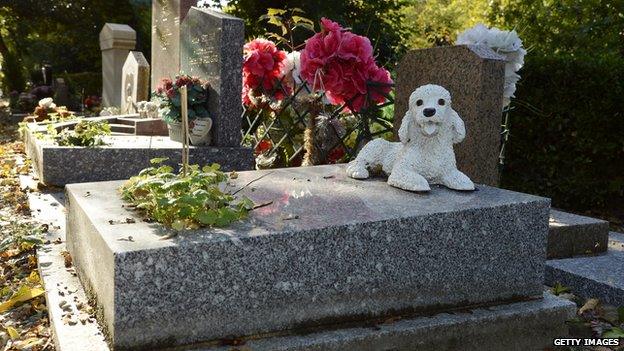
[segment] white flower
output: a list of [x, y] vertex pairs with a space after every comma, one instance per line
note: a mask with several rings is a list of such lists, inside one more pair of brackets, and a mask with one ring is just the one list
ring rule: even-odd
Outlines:
[[50, 97], [42, 99], [41, 99], [38, 104], [41, 107], [47, 109], [54, 109], [57, 107], [52, 98]]
[[473, 27], [466, 30], [458, 35], [456, 42], [457, 45], [482, 44], [485, 46], [489, 35], [489, 29], [483, 24], [479, 23]]
[[281, 73], [281, 77], [286, 77], [285, 81], [293, 80], [296, 85], [301, 85], [302, 81], [300, 77], [301, 68], [300, 63], [300, 51], [295, 51], [287, 54], [287, 57], [282, 68]]
[[526, 54], [522, 41], [515, 30], [509, 31], [505, 31], [494, 27], [489, 28], [482, 24], [478, 24], [473, 27], [466, 30], [458, 35], [456, 42], [459, 45], [466, 45], [477, 44], [486, 45], [499, 54], [505, 57], [506, 62], [505, 69], [505, 79], [503, 96], [504, 98], [504, 107], [510, 103], [510, 98], [513, 97], [516, 89], [516, 83], [519, 81], [520, 77], [516, 72], [520, 70], [524, 64], [524, 57]]

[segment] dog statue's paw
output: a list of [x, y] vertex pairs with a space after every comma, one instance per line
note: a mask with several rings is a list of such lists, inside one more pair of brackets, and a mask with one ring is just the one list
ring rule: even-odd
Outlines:
[[356, 162], [351, 162], [347, 167], [346, 171], [348, 176], [355, 179], [365, 179], [369, 177], [369, 173], [365, 166], [362, 165]]
[[430, 191], [430, 187], [427, 181], [424, 177], [417, 173], [411, 173], [406, 175], [400, 176], [401, 172], [393, 172], [389, 177], [387, 183], [392, 186], [405, 190], [419, 192], [423, 192]]
[[473, 182], [463, 173], [457, 170], [455, 170], [443, 177], [442, 182], [445, 186], [451, 189], [455, 190], [466, 191], [470, 191], [475, 190], [475, 186]]

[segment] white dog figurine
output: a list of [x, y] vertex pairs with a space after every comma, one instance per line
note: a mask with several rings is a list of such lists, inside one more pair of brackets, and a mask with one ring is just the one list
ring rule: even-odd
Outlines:
[[347, 166], [347, 173], [350, 177], [358, 179], [365, 179], [369, 177], [369, 169], [379, 167], [389, 176], [387, 182], [392, 186], [411, 191], [430, 191], [430, 184], [441, 184], [451, 189], [468, 191], [475, 189], [474, 183], [464, 174], [457, 169], [453, 148], [453, 144], [461, 142], [465, 136], [465, 126], [458, 114], [451, 107], [451, 97], [449, 92], [441, 86], [429, 84], [419, 87], [409, 97], [409, 107], [398, 133], [400, 142], [391, 142], [381, 139], [372, 140], [360, 152], [354, 161]]

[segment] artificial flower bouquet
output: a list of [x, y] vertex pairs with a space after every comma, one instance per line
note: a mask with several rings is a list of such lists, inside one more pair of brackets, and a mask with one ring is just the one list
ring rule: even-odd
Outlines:
[[[254, 137], [257, 168], [273, 167], [277, 165], [306, 165], [342, 162], [346, 155], [339, 139], [347, 137], [346, 132], [359, 123], [352, 113], [361, 113], [372, 105], [383, 103], [391, 90], [393, 82], [388, 71], [376, 64], [373, 48], [368, 38], [355, 34], [329, 19], [321, 18], [320, 30], [307, 39], [301, 50], [288, 52], [279, 49], [278, 44], [263, 38], [254, 39], [244, 46], [242, 101], [248, 111], [252, 110], [270, 126], [270, 138], [264, 125], [258, 126]], [[305, 151], [299, 158], [295, 157], [302, 144]], [[300, 123], [302, 114], [306, 119], [306, 126]], [[295, 48], [294, 43], [290, 43], [289, 48]], [[345, 113], [333, 113], [340, 109]], [[283, 135], [291, 131], [290, 137]]]
[[184, 137], [182, 133], [181, 97], [180, 88], [186, 85], [187, 89], [189, 129], [192, 129], [191, 134], [192, 143], [196, 145], [203, 144], [207, 144], [211, 141], [209, 132], [212, 125], [212, 121], [209, 116], [207, 105], [209, 90], [209, 84], [196, 77], [192, 77], [187, 75], [177, 75], [175, 79], [163, 78], [153, 94], [153, 98], [159, 105], [159, 115], [168, 125], [170, 138], [175, 141], [182, 142]]
[[188, 116], [189, 120], [209, 117], [206, 105], [208, 97], [208, 83], [200, 80], [199, 78], [186, 75], [177, 75], [174, 80], [167, 78], [163, 78], [153, 94], [155, 100], [159, 102], [159, 114], [164, 121], [168, 123], [180, 123], [182, 119], [181, 114], [181, 99], [180, 88], [186, 85], [188, 94]]

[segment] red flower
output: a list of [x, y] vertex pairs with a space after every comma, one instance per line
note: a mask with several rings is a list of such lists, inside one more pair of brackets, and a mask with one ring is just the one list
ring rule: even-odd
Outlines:
[[255, 153], [257, 154], [261, 154], [267, 151], [272, 147], [272, 143], [271, 140], [264, 139], [260, 141], [255, 149]]
[[176, 79], [175, 86], [179, 88], [183, 86], [187, 86], [191, 85], [193, 81], [191, 77], [184, 75], [180, 75], [182, 76], [177, 76]]
[[327, 160], [329, 164], [334, 164], [341, 160], [344, 156], [345, 155], [345, 151], [343, 147], [342, 146], [338, 146], [329, 152], [328, 157], [327, 155]]
[[263, 94], [272, 94], [274, 98], [279, 99], [283, 98], [283, 94], [275, 94], [279, 80], [281, 71], [287, 56], [285, 52], [278, 49], [274, 43], [265, 39], [256, 39], [244, 45], [243, 82], [243, 89], [242, 96], [244, 105], [253, 105], [250, 95], [255, 96], [259, 96]]
[[[320, 89], [325, 91], [329, 101], [334, 104], [341, 104], [346, 103], [349, 110], [358, 111], [365, 107], [367, 102], [366, 95], [368, 89], [367, 82], [392, 83], [388, 71], [377, 66], [374, 59], [372, 46], [368, 38], [346, 31], [336, 23], [325, 18], [321, 18], [321, 31], [306, 41], [306, 45], [301, 54], [301, 77], [313, 85], [313, 89]], [[375, 102], [384, 102], [384, 94], [389, 93], [391, 86], [382, 86], [377, 88], [372, 97]]]

